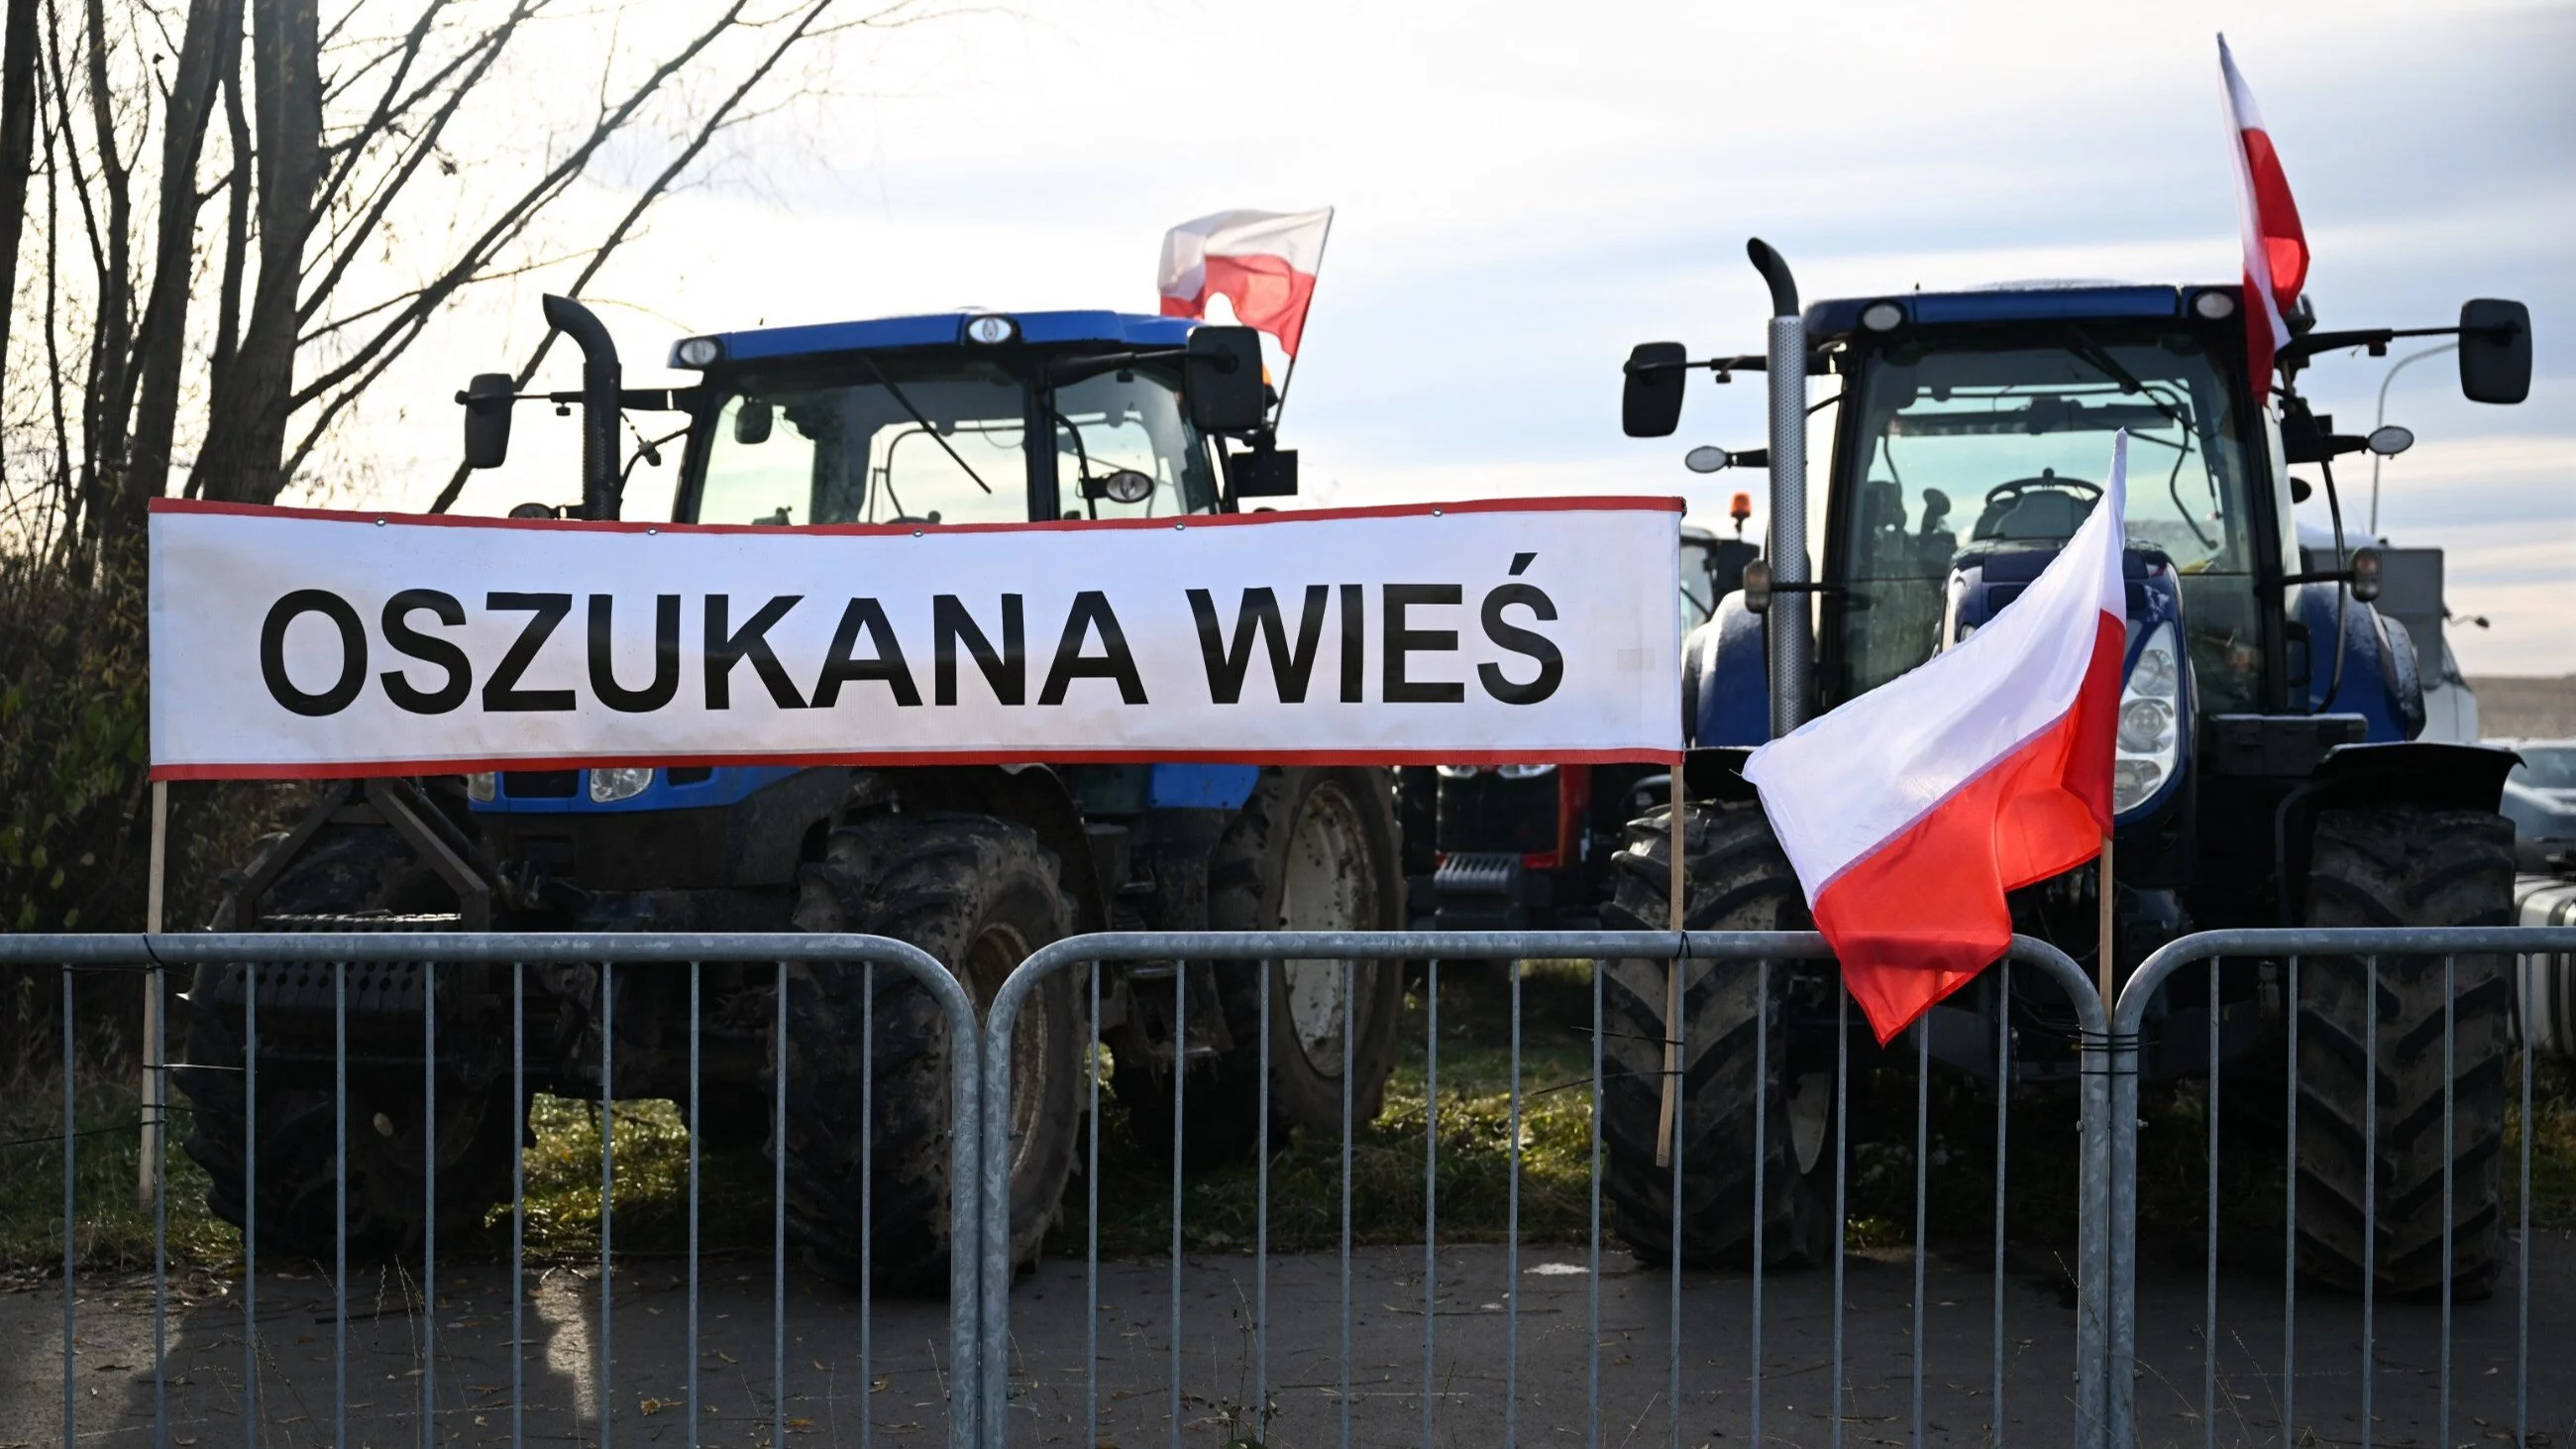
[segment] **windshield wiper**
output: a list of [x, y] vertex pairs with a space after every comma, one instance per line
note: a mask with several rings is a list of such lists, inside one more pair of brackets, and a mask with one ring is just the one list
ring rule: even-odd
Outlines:
[[2141, 395], [2165, 417], [2188, 434], [2189, 424], [2182, 413], [2156, 394], [2080, 327], [2070, 324], [2064, 329], [2074, 341], [2065, 349], [2072, 355], [2102, 372], [2120, 387], [2124, 393]]
[[912, 418], [969, 476], [989, 496], [994, 491], [960, 455], [940, 432], [883, 371], [869, 353], [862, 351], [856, 355], [879, 384], [887, 390]]

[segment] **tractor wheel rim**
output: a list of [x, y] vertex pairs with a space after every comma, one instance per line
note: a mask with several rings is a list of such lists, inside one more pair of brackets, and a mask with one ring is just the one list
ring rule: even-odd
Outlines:
[[[1327, 783], [1310, 792], [1301, 803], [1284, 858], [1279, 920], [1283, 930], [1361, 930], [1374, 916], [1374, 883], [1368, 868], [1367, 836], [1357, 808], [1339, 784]], [[1364, 1000], [1377, 967], [1375, 963], [1325, 959], [1290, 959], [1281, 963], [1286, 1010], [1293, 1037], [1312, 1069], [1327, 1078], [1341, 1076], [1344, 1033], [1350, 1014], [1347, 980], [1357, 979]]]
[[[1012, 1091], [1009, 1128], [1012, 1137], [1011, 1170], [1015, 1178], [1020, 1174], [1035, 1144], [1035, 1129], [1050, 1094], [1045, 1085], [1049, 1043], [1055, 1027], [1043, 992], [1033, 992], [1023, 1000], [1011, 1042]], [[988, 1006], [1007, 977], [1032, 952], [1022, 934], [998, 922], [979, 934], [966, 955], [966, 974], [982, 1003]]]
[[1785, 1106], [1795, 1169], [1802, 1175], [1814, 1171], [1823, 1154], [1833, 1112], [1833, 1074], [1826, 1071], [1806, 1071], [1789, 1076], [1785, 1084]]

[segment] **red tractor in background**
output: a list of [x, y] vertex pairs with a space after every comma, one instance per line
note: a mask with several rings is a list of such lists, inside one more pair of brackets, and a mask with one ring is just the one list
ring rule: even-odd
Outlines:
[[[1626, 822], [1664, 806], [1669, 788], [1669, 770], [1657, 765], [1518, 764], [1497, 766], [1408, 766], [1399, 772], [1409, 926], [1423, 930], [1594, 929], [1610, 892], [1609, 863]], [[1682, 528], [1679, 615], [1684, 634], [1713, 617], [1721, 600], [1738, 587], [1744, 565], [1759, 555], [1757, 544], [1686, 525]], [[1749, 495], [1738, 493], [1732, 506], [1739, 535], [1751, 511]]]

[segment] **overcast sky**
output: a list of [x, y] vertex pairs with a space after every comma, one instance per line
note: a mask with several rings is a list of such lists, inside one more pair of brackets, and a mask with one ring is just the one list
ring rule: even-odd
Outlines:
[[[2468, 296], [2520, 297], [2533, 311], [2539, 369], [2529, 403], [2502, 409], [2463, 402], [2447, 357], [2409, 368], [2389, 391], [2388, 414], [2423, 440], [2385, 468], [2381, 526], [2393, 542], [2449, 549], [2452, 609], [2492, 621], [2451, 636], [2470, 673], [2576, 673], [2576, 7], [2502, 4], [1875, 5], [1306, 3], [1263, 6], [1073, 0], [854, 39], [835, 55], [834, 98], [750, 132], [591, 288], [642, 386], [684, 332], [979, 306], [1153, 308], [1153, 262], [1165, 226], [1215, 209], [1339, 207], [1286, 422], [1314, 504], [1558, 492], [1680, 492], [1712, 526], [1750, 474], [1698, 479], [1678, 463], [1689, 444], [1761, 441], [1760, 387], [1696, 385], [1680, 437], [1634, 442], [1617, 429], [1619, 363], [1636, 340], [1677, 337], [1702, 350], [1759, 351], [1765, 303], [1742, 243], [1759, 234], [1787, 253], [1809, 298], [2043, 277], [2232, 282], [2239, 268], [2233, 183], [2216, 93], [2214, 31], [2226, 29], [2284, 160], [2315, 253], [2309, 288], [2328, 327], [2445, 324]], [[442, 402], [468, 372], [512, 364], [537, 333], [535, 284], [464, 307], [433, 331], [394, 385], [413, 402]], [[374, 503], [422, 507], [455, 457], [452, 409], [375, 404]], [[529, 411], [512, 464], [469, 488], [465, 512], [577, 496], [572, 425]], [[2400, 354], [2321, 361], [2304, 385], [2344, 431], [2365, 430], [2382, 377]], [[2346, 462], [2347, 519], [2367, 513], [2369, 467]], [[581, 202], [604, 212], [620, 204], [610, 176]]]

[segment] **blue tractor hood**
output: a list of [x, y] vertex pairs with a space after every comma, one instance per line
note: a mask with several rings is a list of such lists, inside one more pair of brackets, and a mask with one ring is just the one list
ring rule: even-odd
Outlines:
[[[964, 346], [1060, 346], [1110, 349], [1182, 346], [1199, 320], [1100, 310], [1001, 312], [976, 309], [931, 314], [745, 330], [703, 335], [673, 344], [670, 366], [690, 369], [722, 363], [757, 363], [852, 352]], [[1013, 325], [1010, 340], [994, 344], [975, 343], [967, 334], [967, 324], [986, 317], [1003, 318]], [[719, 350], [715, 358], [700, 364], [683, 359], [682, 349], [712, 341]]]

